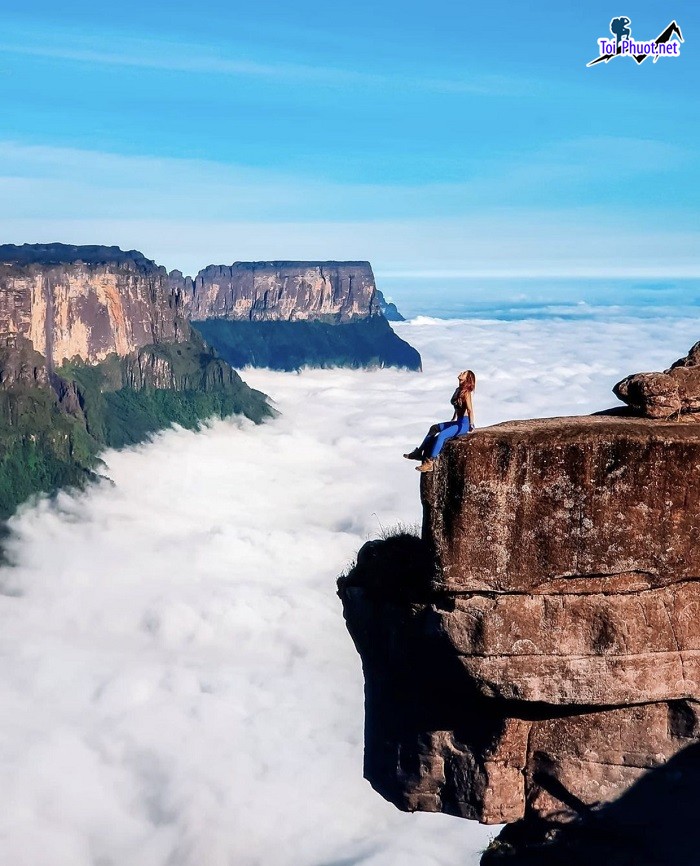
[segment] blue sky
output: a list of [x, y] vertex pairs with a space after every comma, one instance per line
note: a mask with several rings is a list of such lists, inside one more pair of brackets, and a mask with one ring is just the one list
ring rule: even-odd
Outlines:
[[[211, 261], [258, 258], [370, 258], [380, 272], [700, 276], [697, 197], [700, 182], [698, 88], [697, 8], [638, 1], [615, 6], [597, 1], [563, 11], [560, 3], [459, 4], [439, 2], [359, 2], [175, 3], [171, 5], [8, 2], [0, 34], [0, 230], [7, 241], [103, 242], [137, 247], [171, 267], [192, 271]], [[653, 38], [675, 17], [686, 39], [680, 58], [636, 65], [626, 58], [586, 69], [613, 15], [631, 17], [633, 38]]]

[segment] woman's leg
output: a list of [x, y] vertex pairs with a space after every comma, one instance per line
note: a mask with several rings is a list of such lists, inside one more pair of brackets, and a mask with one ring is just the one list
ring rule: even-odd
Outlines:
[[433, 443], [428, 447], [424, 453], [431, 459], [437, 457], [440, 453], [446, 441], [454, 437], [465, 435], [470, 432], [470, 424], [467, 416], [454, 422], [444, 423], [439, 425], [440, 431], [434, 438]]
[[435, 437], [429, 448], [427, 449], [426, 454], [429, 459], [433, 459], [439, 455], [446, 441], [458, 435], [459, 427], [458, 422], [454, 422], [442, 425], [441, 430]]
[[470, 420], [466, 415], [457, 422], [458, 426], [458, 430], [456, 435], [461, 436], [466, 434], [470, 432], [471, 428]]
[[431, 426], [426, 436], [420, 446], [416, 450], [421, 452], [423, 455], [427, 454], [435, 440], [436, 436], [446, 428], [450, 426], [454, 422], [441, 422]]
[[419, 445], [417, 450], [424, 453], [431, 443], [435, 436], [434, 434], [429, 431], [420, 445]]

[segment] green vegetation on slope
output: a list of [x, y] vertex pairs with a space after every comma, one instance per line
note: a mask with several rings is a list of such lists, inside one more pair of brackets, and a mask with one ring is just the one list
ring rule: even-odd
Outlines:
[[[72, 364], [59, 369], [61, 377], [76, 384], [88, 433], [102, 444], [117, 448], [143, 441], [150, 434], [174, 423], [193, 430], [203, 418], [243, 414], [258, 424], [273, 413], [264, 395], [248, 387], [237, 373], [196, 340], [188, 343], [164, 344], [142, 348], [134, 357], [123, 359], [112, 356], [99, 365]], [[116, 381], [128, 383], [127, 387], [114, 387]]]
[[235, 367], [254, 366], [289, 371], [305, 367], [381, 367], [392, 366], [418, 370], [422, 368], [420, 354], [397, 335], [383, 316], [374, 317], [340, 325], [316, 321], [233, 321], [222, 319], [211, 319], [191, 323], [228, 363]]
[[50, 389], [39, 387], [17, 387], [0, 393], [0, 518], [4, 519], [10, 516], [19, 504], [33, 494], [41, 491], [52, 492], [60, 487], [81, 485], [85, 480], [94, 477], [93, 470], [99, 445], [87, 432], [80, 420], [62, 411]]
[[166, 390], [138, 391], [127, 388], [105, 395], [107, 407], [107, 433], [105, 444], [111, 447], [118, 448], [143, 441], [153, 432], [174, 424], [194, 430], [203, 419], [214, 417], [226, 417], [233, 414], [243, 414], [259, 422], [270, 413], [261, 414], [256, 407], [245, 411], [242, 400], [236, 395], [222, 390], [204, 393], [192, 390], [181, 392]]
[[36, 492], [53, 492], [64, 486], [78, 486], [94, 476], [98, 452], [105, 447], [121, 447], [145, 440], [149, 435], [174, 423], [193, 430], [203, 418], [241, 414], [258, 423], [274, 414], [264, 395], [248, 387], [234, 370], [208, 350], [194, 334], [192, 342], [144, 347], [132, 356], [118, 358], [115, 354], [96, 366], [79, 362], [63, 365], [53, 378], [54, 388], [46, 384], [46, 377], [27, 375], [27, 369], [39, 356], [26, 346], [0, 350], [0, 370], [10, 371], [15, 379], [5, 377], [0, 394], [0, 518], [8, 518], [20, 503]]

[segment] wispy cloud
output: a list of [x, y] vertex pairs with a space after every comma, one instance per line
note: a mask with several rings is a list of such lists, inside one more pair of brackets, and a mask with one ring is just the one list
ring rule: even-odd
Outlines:
[[[25, 30], [6, 28], [0, 46], [0, 54], [14, 55], [98, 66], [118, 66], [178, 73], [269, 79], [279, 83], [305, 83], [333, 88], [355, 86], [371, 88], [397, 88], [458, 94], [509, 95], [525, 91], [528, 85], [520, 78], [491, 74], [465, 69], [458, 75], [438, 76], [426, 69], [424, 74], [402, 70], [391, 72], [318, 64], [299, 63], [267, 58], [268, 51], [262, 47], [242, 49], [234, 44], [215, 47], [203, 44], [142, 38], [104, 33], [88, 33], [54, 28], [45, 34], [33, 27]], [[114, 44], [119, 44], [119, 51], [114, 50]]]
[[560, 279], [642, 279], [700, 279], [700, 262], [679, 263], [669, 262], [636, 267], [633, 262], [619, 267], [610, 263], [556, 262], [548, 263], [544, 262], [537, 266], [525, 264], [520, 266], [483, 268], [426, 269], [377, 269], [377, 278], [435, 280], [486, 279]]
[[[684, 169], [696, 156], [680, 146], [646, 139], [592, 137], [571, 141], [563, 141], [526, 152], [501, 153], [498, 158], [470, 163], [463, 179], [447, 183], [368, 182], [342, 181], [316, 173], [296, 172], [202, 159], [129, 155], [76, 148], [39, 145], [0, 139], [0, 196], [19, 195], [13, 211], [18, 219], [38, 210], [49, 217], [55, 209], [64, 217], [130, 214], [156, 216], [183, 214], [195, 209], [202, 219], [277, 219], [288, 216], [298, 219], [352, 219], [360, 213], [366, 219], [426, 217], [438, 218], [503, 207], [543, 208], [551, 203], [560, 210], [569, 204], [578, 209], [606, 200], [594, 183], [602, 178], [609, 183], [608, 199], [613, 189], [623, 190], [638, 177], [647, 182]], [[625, 210], [623, 198], [607, 210]]]
[[700, 274], [700, 237], [694, 208], [656, 206], [642, 209], [620, 202], [604, 207], [594, 203], [555, 206], [528, 194], [533, 187], [568, 181], [593, 185], [598, 160], [614, 163], [627, 153], [630, 165], [618, 169], [618, 183], [632, 183], [638, 172], [650, 178], [650, 165], [683, 164], [686, 154], [674, 145], [630, 139], [561, 143], [556, 171], [546, 150], [522, 156], [501, 173], [495, 165], [485, 166], [481, 175], [459, 184], [356, 184], [203, 160], [134, 156], [0, 141], [0, 231], [6, 241], [62, 240], [75, 243], [113, 243], [139, 248], [169, 267], [192, 272], [209, 263], [246, 259], [291, 258], [370, 258], [379, 270], [402, 273], [461, 274], [503, 276], [695, 276]]

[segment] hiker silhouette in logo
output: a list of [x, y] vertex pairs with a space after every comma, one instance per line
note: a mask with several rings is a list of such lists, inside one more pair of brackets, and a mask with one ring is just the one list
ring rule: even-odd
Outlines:
[[610, 23], [610, 30], [616, 37], [616, 47], [617, 53], [620, 53], [620, 42], [623, 37], [631, 37], [631, 28], [630, 30], [631, 19], [625, 16], [622, 16], [617, 18], [613, 18]]

